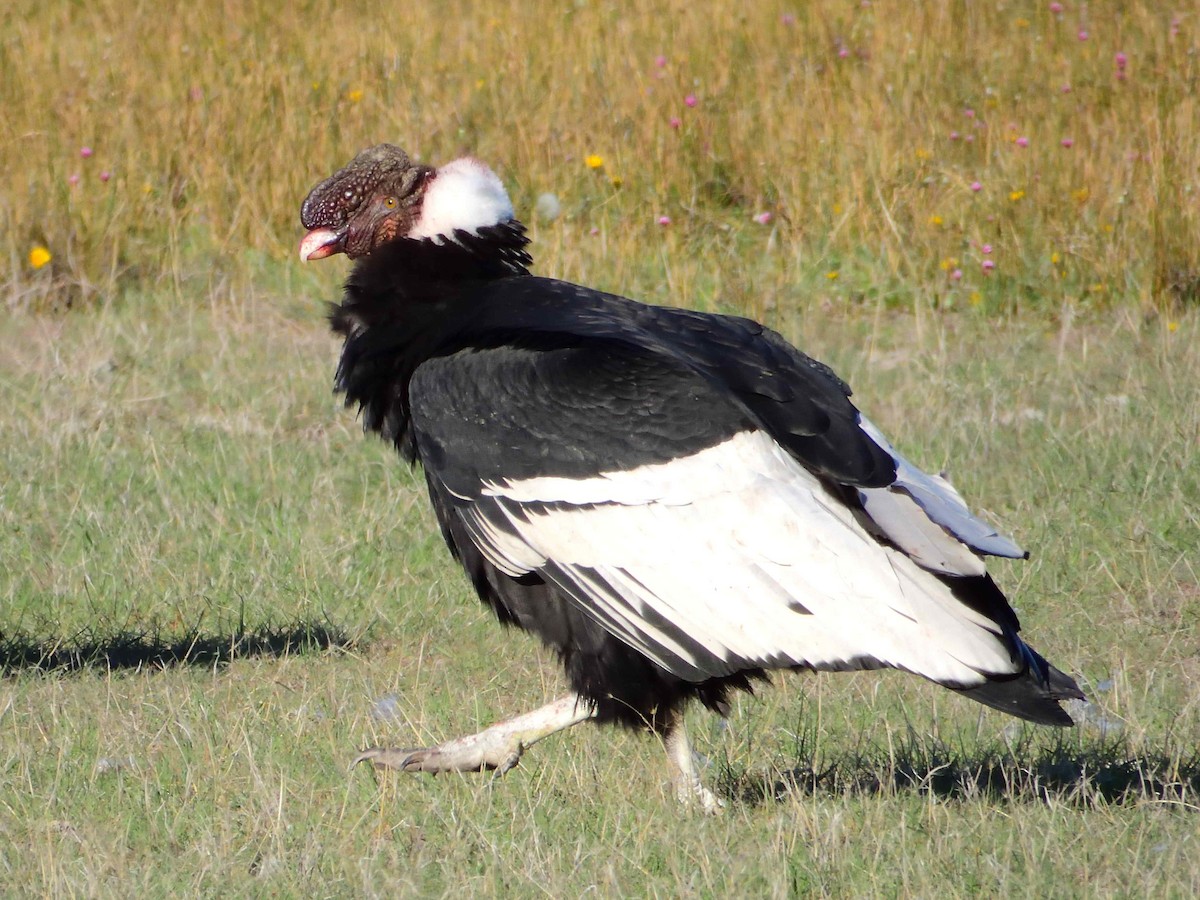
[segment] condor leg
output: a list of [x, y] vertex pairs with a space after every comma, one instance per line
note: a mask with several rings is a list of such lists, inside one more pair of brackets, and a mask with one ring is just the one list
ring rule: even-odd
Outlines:
[[448, 741], [434, 747], [409, 749], [395, 748], [369, 748], [358, 755], [353, 764], [369, 761], [376, 767], [409, 772], [426, 772], [431, 773], [493, 770], [502, 775], [516, 766], [526, 748], [546, 737], [592, 718], [595, 713], [592, 704], [572, 693], [531, 712], [497, 723], [476, 734]]
[[668, 758], [673, 770], [672, 774], [678, 800], [686, 806], [699, 808], [704, 814], [711, 815], [720, 813], [725, 804], [714, 793], [703, 785], [694, 754], [680, 713], [668, 724], [664, 734], [664, 743]]

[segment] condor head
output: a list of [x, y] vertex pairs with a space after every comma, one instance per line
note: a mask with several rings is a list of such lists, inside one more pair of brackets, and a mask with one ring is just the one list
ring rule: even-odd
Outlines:
[[514, 220], [513, 206], [499, 178], [485, 164], [471, 157], [457, 159], [439, 168], [413, 162], [403, 149], [391, 144], [381, 144], [359, 153], [343, 168], [312, 188], [301, 208], [301, 222], [307, 231], [298, 248], [302, 260], [320, 259], [340, 252], [355, 260], [369, 255], [377, 248], [396, 239], [428, 240], [438, 243], [455, 239], [455, 232], [478, 233], [480, 229]]

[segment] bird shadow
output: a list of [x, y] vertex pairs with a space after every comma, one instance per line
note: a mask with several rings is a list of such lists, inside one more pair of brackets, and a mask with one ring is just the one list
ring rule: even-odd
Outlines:
[[326, 622], [298, 621], [283, 625], [265, 625], [250, 629], [238, 626], [227, 633], [208, 633], [198, 630], [165, 634], [154, 628], [140, 630], [124, 629], [107, 633], [84, 630], [68, 636], [36, 635], [22, 631], [7, 632], [0, 630], [0, 674], [9, 677], [25, 671], [72, 672], [87, 669], [129, 670], [224, 666], [237, 660], [262, 657], [273, 658], [354, 646], [355, 642], [340, 629]]
[[1134, 753], [1122, 738], [1103, 740], [1087, 747], [1063, 742], [1048, 746], [1010, 745], [956, 749], [934, 739], [913, 739], [898, 748], [870, 748], [819, 762], [810, 756], [768, 775], [737, 772], [725, 765], [718, 787], [723, 795], [751, 807], [782, 802], [796, 796], [858, 795], [862, 796], [895, 795], [911, 792], [947, 800], [985, 799], [994, 802], [1063, 803], [1083, 807], [1150, 800], [1172, 804], [1200, 813], [1200, 751]]

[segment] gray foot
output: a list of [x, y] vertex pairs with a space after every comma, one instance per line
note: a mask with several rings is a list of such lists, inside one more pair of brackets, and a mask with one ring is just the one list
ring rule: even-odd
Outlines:
[[430, 748], [370, 748], [359, 754], [353, 764], [370, 761], [375, 767], [407, 772], [425, 772], [429, 773], [491, 771], [503, 775], [517, 765], [525, 749], [543, 738], [591, 718], [595, 714], [590, 704], [570, 694], [531, 712], [496, 724], [476, 734], [452, 740]]

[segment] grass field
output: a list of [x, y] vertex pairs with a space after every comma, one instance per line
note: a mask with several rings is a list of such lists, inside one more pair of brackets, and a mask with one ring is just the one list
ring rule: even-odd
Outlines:
[[[612, 4], [504, 5], [301, 7], [298, 14], [204, 2], [178, 9], [100, 2], [13, 3], [0, 13], [0, 164], [10, 177], [0, 195], [6, 309], [0, 329], [0, 893], [7, 895], [232, 895], [1029, 896], [1190, 896], [1200, 892], [1200, 393], [1197, 18], [1153, 7], [1031, 3], [682, 5], [628, 14]], [[919, 463], [949, 471], [966, 496], [1034, 552], [1031, 561], [996, 566], [1034, 645], [1081, 681], [1092, 698], [1070, 733], [1027, 727], [900, 673], [787, 677], [737, 705], [727, 723], [697, 711], [690, 719], [707, 778], [730, 804], [719, 819], [686, 814], [673, 802], [661, 749], [646, 737], [585, 727], [537, 746], [508, 777], [389, 778], [345, 768], [362, 745], [437, 741], [539, 703], [564, 689], [553, 659], [526, 636], [499, 630], [447, 558], [417, 477], [360, 428], [329, 391], [337, 348], [321, 318], [346, 268], [293, 263], [299, 203], [308, 187], [362, 147], [387, 138], [436, 161], [470, 149], [500, 170], [535, 238], [536, 269], [657, 302], [749, 313], [765, 319], [853, 383], [859, 404]], [[532, 212], [540, 193], [556, 193], [564, 215], [551, 221]]]

